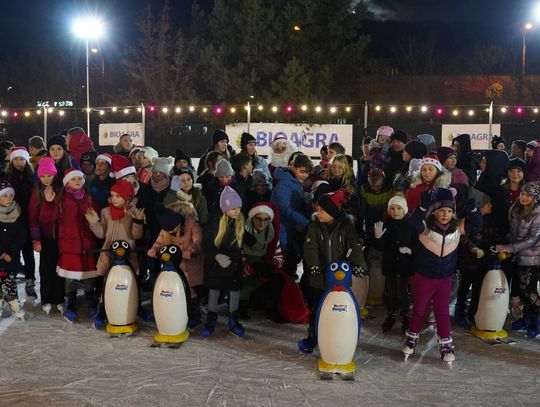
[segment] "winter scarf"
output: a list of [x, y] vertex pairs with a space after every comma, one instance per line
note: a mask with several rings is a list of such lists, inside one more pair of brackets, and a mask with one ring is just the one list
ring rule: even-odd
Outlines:
[[11, 205], [8, 207], [0, 206], [0, 222], [5, 223], [14, 223], [19, 217], [21, 213], [21, 211], [19, 206], [14, 200]]
[[75, 199], [77, 200], [81, 200], [85, 195], [86, 194], [84, 188], [82, 188], [79, 190], [74, 190], [74, 189], [70, 187], [66, 187], [65, 190], [68, 193], [72, 194]]
[[126, 205], [120, 208], [116, 207], [115, 207], [110, 201], [108, 205], [109, 207], [112, 220], [118, 220], [124, 217], [129, 210], [131, 209], [131, 205]]
[[249, 220], [245, 226], [246, 233], [244, 237], [244, 241], [243, 248], [249, 262], [252, 262], [254, 258], [259, 260], [267, 254], [268, 244], [274, 239], [274, 229], [271, 223], [268, 226], [266, 230], [260, 232], [253, 227], [252, 220]]
[[169, 187], [170, 181], [169, 177], [165, 177], [162, 181], [157, 182], [156, 183], [152, 177], [151, 180], [151, 185], [154, 190], [159, 193], [163, 191]]

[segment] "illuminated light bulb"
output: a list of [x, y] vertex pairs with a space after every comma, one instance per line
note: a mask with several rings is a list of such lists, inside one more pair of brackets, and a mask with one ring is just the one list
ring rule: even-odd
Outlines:
[[41, 110], [36, 110], [36, 114], [39, 115], [41, 115], [42, 114]]
[[427, 106], [421, 106], [421, 109], [420, 109], [422, 113], [428, 112], [426, 111], [428, 110]]
[[452, 113], [453, 116], [458, 116], [459, 115], [459, 111], [457, 110], [453, 110]]
[[522, 107], [518, 107], [516, 110], [517, 115], [518, 114], [522, 114], [523, 113], [523, 109]]
[[301, 106], [301, 110], [305, 112], [306, 111], [308, 110], [308, 106], [304, 104], [304, 105]]
[[330, 109], [330, 113], [335, 114], [337, 111], [336, 107], [332, 106]]
[[397, 109], [395, 106], [391, 106], [390, 108], [390, 112], [392, 113], [396, 113]]
[[285, 109], [287, 113], [292, 113], [293, 111], [293, 107], [289, 105], [288, 107], [287, 105]]
[[351, 112], [351, 107], [347, 106], [345, 109], [345, 110], [347, 113]]
[[231, 107], [230, 110], [231, 113], [235, 113], [236, 112], [236, 108], [235, 107]]
[[407, 106], [406, 109], [407, 112], [411, 112], [412, 110], [412, 106]]
[[469, 116], [473, 116], [475, 112], [473, 111], [475, 110], [469, 110], [468, 113]]
[[380, 111], [381, 110], [381, 106], [380, 105], [376, 105], [378, 106], [375, 106], [375, 111]]
[[536, 115], [539, 111], [539, 109], [538, 108], [534, 108], [533, 111]]
[[506, 113], [507, 112], [507, 108], [505, 107], [503, 107], [499, 110], [501, 110], [501, 113]]
[[315, 109], [316, 112], [319, 113], [323, 110], [322, 109], [321, 106], [316, 106]]
[[150, 106], [149, 109], [152, 113], [153, 112], [155, 111], [155, 107], [154, 106]]
[[29, 117], [30, 116], [30, 112], [29, 111], [25, 111], [24, 114], [25, 117]]
[[181, 113], [181, 108], [180, 107], [176, 107], [175, 109], [175, 113]]
[[65, 112], [62, 110], [61, 110], [58, 112], [59, 116], [64, 116]]
[[276, 113], [278, 110], [277, 106], [272, 106], [271, 111], [272, 109], [272, 112]]
[[112, 112], [117, 112], [117, 107], [112, 107], [111, 111], [112, 109]]
[[250, 110], [250, 106], [246, 105], [244, 107], [245, 112], [246, 111]]
[[128, 110], [127, 108], [123, 110], [124, 114], [128, 114], [129, 112], [129, 108]]
[[104, 110], [100, 110], [99, 113], [102, 117], [105, 113], [105, 111]]
[[18, 115], [18, 112], [14, 112], [13, 115], [14, 117], [18, 117], [19, 113]]
[[203, 113], [207, 113], [208, 109], [207, 107], [203, 107], [202, 110]]
[[258, 105], [258, 107], [257, 107], [259, 111], [263, 111], [264, 107], [263, 105]]
[[438, 115], [442, 115], [443, 113], [443, 109], [441, 108], [437, 108], [436, 112]]
[[219, 107], [215, 109], [215, 113], [218, 115], [219, 115], [223, 112], [222, 108]]
[[168, 108], [167, 107], [163, 107], [162, 110], [163, 113], [168, 113]]
[[193, 106], [189, 106], [189, 112], [194, 112], [195, 111], [195, 107]]
[[138, 107], [137, 110], [137, 112], [142, 112], [142, 108], [140, 107]]
[[51, 113], [55, 110], [51, 107], [47, 109], [48, 113]]
[[3, 117], [6, 117], [8, 115], [7, 111], [3, 110], [5, 111], [2, 111], [0, 115]]

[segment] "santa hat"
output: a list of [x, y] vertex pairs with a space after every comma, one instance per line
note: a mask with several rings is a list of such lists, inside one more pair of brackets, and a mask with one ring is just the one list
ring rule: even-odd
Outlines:
[[135, 191], [133, 186], [132, 183], [124, 179], [122, 179], [117, 182], [111, 187], [111, 192], [115, 192], [123, 199], [127, 202], [132, 200], [133, 199], [135, 195]]
[[266, 214], [270, 219], [270, 221], [273, 221], [274, 217], [274, 212], [273, 210], [268, 204], [264, 203], [261, 203], [254, 205], [250, 211], [248, 213], [248, 219], [251, 219], [258, 214], [263, 213], [261, 214]]
[[523, 191], [529, 194], [534, 200], [537, 205], [540, 201], [540, 182], [536, 181], [537, 182], [528, 182], [522, 186], [521, 191]]
[[224, 213], [230, 210], [242, 207], [242, 202], [241, 198], [235, 190], [228, 186], [225, 186], [220, 196], [220, 208]]
[[152, 172], [161, 172], [169, 176], [172, 167], [174, 163], [174, 158], [170, 157], [158, 157], [153, 161]]
[[64, 173], [63, 182], [64, 187], [67, 185], [70, 180], [76, 177], [81, 177], [83, 181], [83, 185], [85, 181], [84, 173], [82, 171], [72, 168], [68, 169], [66, 169]]
[[423, 157], [419, 168], [421, 171], [422, 166], [428, 164], [432, 165], [437, 168], [438, 172], [442, 170], [442, 165], [437, 156], [435, 155], [429, 155], [424, 157]]
[[448, 189], [444, 188], [437, 188], [431, 195], [431, 204], [429, 208], [429, 213], [433, 213], [432, 212], [442, 208], [451, 208], [455, 213], [456, 207], [455, 198], [457, 191], [453, 188]]
[[322, 195], [318, 200], [317, 204], [325, 210], [331, 217], [335, 219], [339, 217], [343, 212], [342, 207], [344, 203], [346, 203], [349, 198], [350, 194], [348, 190], [342, 188], [340, 190]]
[[136, 169], [129, 160], [125, 157], [121, 155], [113, 155], [111, 158], [111, 166], [110, 177], [114, 177], [118, 180], [128, 175], [132, 174], [136, 174]]
[[54, 160], [50, 157], [43, 157], [38, 163], [37, 173], [38, 177], [40, 177], [44, 175], [49, 175], [56, 176], [57, 174], [57, 169], [56, 169]]
[[281, 134], [276, 135], [273, 139], [271, 145], [275, 144], [274, 143], [274, 142], [283, 141], [287, 141], [287, 139], [285, 135], [280, 133]]
[[6, 181], [2, 181], [1, 183], [0, 181], [0, 196], [3, 196], [9, 193], [10, 193], [14, 196], [15, 195], [15, 191], [11, 184]]
[[392, 205], [397, 205], [402, 208], [405, 214], [409, 213], [408, 212], [408, 207], [407, 202], [405, 198], [401, 196], [393, 196], [388, 202], [387, 206], [388, 210]]
[[110, 167], [112, 164], [112, 157], [111, 155], [107, 153], [102, 153], [104, 154], [100, 154], [97, 156], [95, 161], [97, 162], [97, 160], [102, 160], [108, 163]]
[[13, 147], [10, 154], [10, 161], [17, 157], [21, 157], [25, 159], [28, 163], [30, 159], [30, 156], [28, 152], [25, 147]]
[[156, 159], [157, 159], [159, 155], [157, 151], [154, 148], [150, 147], [144, 147], [140, 149], [139, 153], [142, 154], [153, 164]]

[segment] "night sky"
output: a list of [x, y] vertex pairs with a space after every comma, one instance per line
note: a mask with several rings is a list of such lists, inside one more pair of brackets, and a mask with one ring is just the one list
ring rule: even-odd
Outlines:
[[[404, 31], [440, 30], [443, 37], [449, 33], [453, 34], [446, 45], [450, 49], [465, 44], [469, 44], [475, 40], [495, 45], [507, 41], [519, 45], [523, 23], [532, 20], [532, 9], [537, 2], [530, 0], [454, 0], [450, 1], [410, 0], [367, 0], [371, 18], [375, 21], [387, 21], [384, 25], [386, 32], [383, 36], [377, 26], [370, 23], [367, 33], [373, 36], [371, 52], [384, 54], [384, 48], [392, 46], [393, 39], [402, 36]], [[135, 22], [143, 9], [146, 0], [25, 0], [23, 1], [2, 1], [0, 16], [0, 37], [2, 41], [0, 49], [0, 57], [25, 51], [41, 44], [54, 45], [68, 50], [78, 45], [70, 30], [70, 23], [77, 14], [83, 14], [85, 10], [95, 11], [105, 18], [108, 28], [107, 39], [103, 46], [108, 48], [109, 53], [120, 51], [135, 40], [136, 34]], [[183, 25], [189, 23], [190, 0], [170, 0], [176, 24]], [[528, 45], [532, 53], [540, 50], [540, 24], [539, 29], [528, 33]], [[159, 8], [164, 0], [154, 0], [150, 2]], [[399, 22], [393, 25], [389, 20]], [[204, 0], [204, 4], [211, 0]]]

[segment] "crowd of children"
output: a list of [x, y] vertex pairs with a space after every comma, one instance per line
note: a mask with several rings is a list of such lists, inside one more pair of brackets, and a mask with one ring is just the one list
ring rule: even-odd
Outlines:
[[[282, 135], [274, 138], [268, 161], [257, 154], [255, 137], [243, 132], [238, 154], [232, 147], [225, 131], [215, 130], [211, 145], [194, 170], [190, 155], [179, 149], [173, 157], [162, 156], [151, 146], [134, 146], [129, 134], [122, 135], [112, 154], [95, 152], [92, 142], [81, 128], [73, 128], [46, 141], [36, 135], [29, 140], [28, 149], [1, 142], [3, 166], [0, 170], [0, 277], [3, 295], [16, 317], [25, 318], [17, 297], [16, 276], [24, 273], [26, 296], [36, 299], [34, 251], [40, 253], [40, 299], [45, 314], [58, 310], [70, 322], [77, 321], [77, 288], [82, 288], [95, 328], [103, 328], [105, 316], [101, 300], [104, 279], [110, 267], [107, 251], [115, 240], [126, 240], [132, 247], [130, 264], [134, 267], [142, 290], [149, 290], [159, 270], [156, 254], [167, 244], [176, 244], [182, 252], [181, 269], [190, 285], [189, 328], [202, 324], [201, 307], [206, 301], [207, 311], [201, 335], [209, 338], [216, 330], [219, 301], [228, 300], [228, 330], [241, 338], [246, 331], [239, 320], [250, 317], [247, 310], [257, 308], [277, 323], [291, 319], [283, 291], [288, 278], [300, 278], [298, 287], [313, 315], [324, 289], [324, 268], [333, 261], [348, 260], [354, 276], [361, 277], [378, 267], [385, 277], [384, 301], [388, 313], [382, 325], [383, 332], [389, 332], [399, 318], [405, 338], [404, 354], [413, 355], [426, 316], [432, 308], [436, 323], [442, 360], [454, 360], [449, 305], [456, 272], [459, 284], [454, 317], [456, 325], [466, 328], [473, 324], [483, 275], [494, 265], [497, 252], [509, 254], [502, 265], [511, 289], [512, 327], [532, 338], [538, 336], [540, 302], [538, 283], [540, 264], [540, 175], [534, 171], [540, 164], [540, 141], [515, 141], [508, 156], [502, 139], [480, 156], [473, 154], [469, 136], [462, 133], [449, 147], [435, 148], [431, 138], [421, 134], [415, 141], [407, 132], [382, 125], [373, 139], [366, 136], [355, 174], [354, 160], [337, 141], [321, 149], [321, 161], [317, 166]], [[298, 343], [300, 350], [311, 353], [317, 343], [312, 319], [307, 336]], [[148, 309], [139, 306], [139, 316], [150, 320], [152, 316]], [[466, 300], [472, 287], [470, 306]]]

